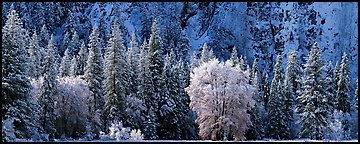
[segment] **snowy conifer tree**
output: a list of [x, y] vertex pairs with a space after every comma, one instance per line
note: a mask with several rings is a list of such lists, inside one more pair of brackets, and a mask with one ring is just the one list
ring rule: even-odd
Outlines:
[[237, 67], [232, 67], [232, 62], [228, 61], [224, 63], [220, 63], [216, 58], [208, 62], [204, 63], [199, 67], [194, 69], [194, 74], [191, 74], [191, 80], [190, 84], [186, 89], [186, 90], [190, 97], [190, 107], [197, 112], [197, 117], [196, 121], [199, 125], [200, 130], [199, 135], [204, 139], [215, 139], [221, 139], [226, 140], [228, 136], [236, 140], [244, 140], [245, 131], [251, 123], [249, 114], [247, 114], [247, 110], [254, 106], [255, 101], [251, 98], [251, 94], [253, 91], [253, 87], [248, 84], [248, 74], [246, 74]]
[[329, 105], [329, 110], [330, 112], [334, 111], [336, 102], [336, 91], [338, 90], [334, 89], [337, 87], [336, 77], [335, 71], [332, 67], [332, 63], [331, 62], [326, 66], [325, 81], [325, 86], [324, 86], [326, 90], [327, 94], [328, 101]]
[[70, 37], [70, 33], [68, 32], [67, 31], [64, 35], [62, 40], [61, 43], [60, 51], [63, 52], [68, 49], [72, 49], [68, 47], [70, 47], [70, 39], [71, 41]]
[[286, 98], [284, 94], [284, 86], [283, 82], [284, 78], [284, 73], [282, 61], [282, 56], [278, 54], [276, 63], [274, 67], [274, 76], [272, 80], [270, 91], [270, 95], [268, 101], [267, 117], [266, 119], [267, 123], [266, 132], [268, 138], [281, 139], [289, 139], [289, 134], [290, 136], [288, 122], [289, 119], [287, 114], [285, 110], [286, 108], [285, 102]]
[[201, 57], [201, 63], [204, 63], [209, 61], [210, 59], [210, 53], [208, 49], [207, 43], [205, 42], [202, 48]]
[[[347, 55], [344, 51], [342, 58], [340, 66], [339, 76], [339, 80], [337, 83], [337, 91], [336, 95], [337, 101], [336, 109], [343, 112], [346, 116], [346, 114], [350, 114], [350, 86], [349, 71], [349, 67]], [[348, 135], [345, 135], [346, 134], [348, 134], [350, 130], [350, 120], [346, 118], [344, 118], [342, 122], [343, 127], [344, 125], [344, 137], [347, 141], [348, 140], [352, 138]]]
[[125, 54], [126, 47], [123, 44], [123, 39], [117, 19], [115, 19], [111, 29], [111, 34], [110, 38], [108, 42], [108, 48], [106, 49], [105, 60], [105, 68], [104, 72], [105, 76], [103, 83], [105, 90], [105, 117], [107, 121], [106, 127], [112, 123], [116, 121], [125, 121], [125, 99], [128, 94], [126, 91], [126, 87], [128, 86], [127, 81], [127, 66]]
[[84, 75], [86, 63], [87, 62], [88, 52], [87, 48], [84, 42], [82, 42], [79, 53], [79, 73], [80, 75]]
[[98, 134], [101, 129], [102, 125], [96, 118], [95, 116], [94, 116], [96, 112], [100, 112], [103, 108], [104, 104], [103, 91], [103, 87], [102, 82], [104, 78], [103, 73], [104, 65], [103, 58], [101, 55], [101, 48], [99, 42], [99, 37], [98, 28], [95, 26], [93, 29], [91, 34], [89, 38], [90, 40], [89, 45], [89, 55], [87, 60], [87, 64], [85, 68], [85, 79], [88, 83], [89, 89], [93, 92], [92, 99], [89, 99], [89, 112], [93, 114], [94, 115], [90, 115], [89, 120], [91, 121], [92, 131], [93, 133]]
[[230, 59], [231, 59], [231, 60], [234, 64], [234, 66], [239, 65], [240, 61], [238, 55], [237, 48], [234, 46], [232, 51]]
[[42, 47], [39, 46], [38, 35], [37, 37], [36, 31], [35, 31], [30, 41], [29, 51], [30, 53], [30, 58], [33, 63], [30, 64], [32, 68], [31, 68], [30, 72], [33, 77], [37, 79], [42, 75], [42, 56], [44, 56], [44, 52]]
[[324, 78], [322, 77], [323, 69], [323, 62], [324, 61], [320, 60], [321, 54], [320, 48], [318, 46], [316, 42], [313, 46], [307, 59], [307, 63], [305, 65], [305, 77], [302, 86], [303, 93], [297, 97], [302, 103], [301, 105], [306, 107], [299, 110], [300, 118], [299, 122], [302, 126], [300, 136], [309, 138], [319, 140], [324, 138], [324, 132], [328, 126], [328, 100], [326, 96], [326, 91], [324, 87], [323, 88], [324, 82]]
[[56, 95], [57, 80], [56, 79], [57, 75], [55, 62], [53, 41], [53, 37], [52, 35], [48, 45], [46, 58], [46, 62], [44, 68], [44, 78], [43, 83], [41, 87], [40, 93], [39, 103], [41, 107], [40, 118], [40, 123], [45, 133], [49, 134], [51, 139], [54, 138], [55, 131], [55, 119], [56, 117], [54, 111], [55, 100], [54, 96]]
[[69, 47], [67, 47], [71, 49], [69, 51], [71, 56], [72, 56], [79, 52], [79, 47], [80, 49], [79, 44], [80, 46], [79, 40], [79, 36], [77, 32], [75, 30], [72, 36], [72, 38], [69, 44]]
[[246, 133], [246, 139], [251, 140], [259, 140], [263, 138], [264, 136], [264, 123], [263, 125], [264, 116], [265, 112], [263, 98], [262, 99], [262, 94], [260, 91], [259, 79], [259, 75], [260, 77], [257, 65], [257, 59], [255, 59], [253, 65], [252, 70], [252, 74], [250, 77], [251, 82], [250, 83], [255, 89], [252, 94], [252, 98], [256, 101], [255, 102], [254, 108], [249, 111], [250, 117], [252, 124]]
[[71, 61], [70, 48], [69, 48], [65, 50], [65, 53], [63, 57], [62, 58], [60, 67], [60, 71], [59, 76], [61, 77], [70, 76], [70, 71]]
[[269, 101], [270, 93], [270, 83], [269, 76], [267, 72], [264, 72], [262, 78], [262, 83], [261, 81], [262, 86], [260, 87], [262, 87], [263, 95], [264, 106], [266, 111], [267, 111], [268, 99]]
[[137, 79], [139, 72], [139, 65], [140, 53], [140, 49], [138, 41], [136, 36], [133, 32], [130, 43], [130, 47], [127, 53], [127, 60], [129, 68], [128, 74], [129, 76], [129, 82], [130, 86], [128, 87], [132, 90], [130, 90], [130, 94], [133, 96], [135, 96], [138, 90], [137, 89], [139, 84], [138, 77]]
[[293, 137], [294, 139], [296, 134], [294, 126], [295, 125], [294, 116], [294, 112], [296, 101], [295, 103], [295, 98], [298, 97], [298, 91], [300, 86], [299, 75], [300, 71], [300, 67], [298, 64], [296, 54], [294, 51], [290, 51], [288, 54], [287, 69], [286, 67], [284, 86], [285, 84], [285, 112], [288, 118], [287, 121], [289, 127], [291, 131], [290, 130], [291, 140]]
[[78, 55], [74, 55], [71, 61], [70, 68], [69, 76], [76, 76], [80, 75], [79, 62], [80, 59]]
[[[8, 125], [6, 121], [13, 119], [13, 123], [14, 133], [17, 138], [29, 138], [37, 132], [33, 130], [36, 123], [36, 119], [35, 115], [36, 111], [35, 107], [31, 101], [31, 97], [29, 93], [31, 89], [30, 80], [27, 69], [28, 65], [28, 58], [26, 48], [25, 49], [26, 44], [25, 29], [23, 29], [23, 24], [20, 19], [18, 13], [14, 10], [14, 6], [11, 5], [5, 24], [2, 30], [2, 125]], [[10, 135], [3, 135], [3, 140], [9, 138]], [[5, 129], [3, 129], [2, 132], [4, 134]]]

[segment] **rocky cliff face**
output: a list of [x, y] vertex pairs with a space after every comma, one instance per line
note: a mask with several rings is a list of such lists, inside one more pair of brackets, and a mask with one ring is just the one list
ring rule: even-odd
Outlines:
[[[141, 42], [149, 37], [151, 24], [152, 20], [155, 18], [159, 19], [164, 38], [171, 38], [181, 34], [185, 36], [189, 39], [191, 48], [190, 54], [195, 53], [199, 55], [204, 42], [208, 43], [208, 46], [213, 49], [216, 56], [221, 60], [225, 60], [229, 58], [232, 47], [236, 46], [240, 55], [246, 55], [250, 65], [256, 57], [262, 62], [258, 65], [261, 71], [267, 71], [272, 75], [272, 68], [275, 62], [275, 55], [280, 54], [284, 55], [284, 61], [287, 61], [286, 55], [291, 50], [296, 51], [302, 64], [307, 60], [304, 58], [309, 52], [311, 45], [317, 41], [323, 52], [323, 58], [326, 63], [331, 61], [334, 66], [336, 61], [340, 61], [342, 53], [346, 52], [349, 56], [352, 84], [356, 80], [358, 73], [358, 3], [340, 2], [299, 3], [295, 2], [267, 3], [225, 2], [201, 2], [149, 3], [137, 2], [129, 3], [111, 2], [107, 3], [78, 3], [74, 4], [62, 3], [43, 3], [44, 18], [47, 14], [58, 14], [64, 20], [56, 21], [57, 25], [49, 25], [57, 36], [60, 44], [65, 27], [70, 23], [67, 19], [70, 11], [77, 11], [75, 16], [79, 17], [78, 28], [82, 35], [79, 37], [86, 41], [92, 25], [100, 25], [103, 29], [103, 37], [105, 40], [111, 24], [115, 15], [121, 19], [127, 43], [129, 42], [131, 33], [135, 31]], [[14, 3], [22, 16], [29, 16], [24, 19], [25, 23], [29, 23], [33, 22], [29, 18], [36, 18], [35, 14], [41, 10], [33, 8], [36, 3]], [[3, 3], [3, 21], [9, 7], [12, 3]], [[29, 28], [40, 29], [40, 27], [27, 24]]]

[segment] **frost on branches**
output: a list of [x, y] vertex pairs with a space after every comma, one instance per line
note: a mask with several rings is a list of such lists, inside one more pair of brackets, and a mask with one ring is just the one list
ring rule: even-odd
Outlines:
[[213, 139], [221, 139], [228, 140], [226, 139], [245, 140], [245, 131], [251, 123], [250, 116], [246, 111], [254, 106], [255, 101], [252, 99], [251, 95], [254, 87], [248, 84], [248, 78], [249, 74], [240, 70], [239, 66], [232, 67], [233, 65], [231, 60], [219, 63], [218, 59], [213, 59], [208, 62], [202, 63], [199, 67], [195, 68], [191, 76], [191, 80], [190, 84], [186, 89], [186, 90], [190, 97], [190, 106], [198, 115], [196, 121], [199, 125], [199, 134], [202, 139]]

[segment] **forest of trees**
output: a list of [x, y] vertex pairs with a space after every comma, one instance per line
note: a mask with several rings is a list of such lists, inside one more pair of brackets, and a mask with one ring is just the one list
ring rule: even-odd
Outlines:
[[[48, 29], [45, 22], [24, 23], [25, 15], [17, 12], [11, 4], [2, 29], [2, 142], [13, 141], [17, 139], [31, 139], [35, 141], [51, 141], [55, 139], [81, 139], [90, 140], [106, 138], [110, 139], [185, 140], [203, 139], [222, 140], [258, 140], [267, 139], [290, 140], [299, 138], [342, 140], [358, 139], [357, 116], [358, 85], [356, 80], [356, 86], [351, 85], [349, 59], [346, 52], [334, 67], [331, 62], [323, 61], [319, 43], [313, 43], [309, 54], [305, 57], [306, 63], [301, 65], [296, 51], [289, 51], [287, 61], [283, 61], [283, 55], [277, 54], [276, 63], [270, 66], [273, 74], [270, 80], [268, 71], [260, 70], [258, 64], [263, 60], [255, 59], [250, 67], [246, 56], [239, 54], [234, 45], [230, 59], [222, 60], [214, 56], [213, 48], [204, 43], [200, 57], [190, 54], [189, 40], [176, 29], [174, 35], [164, 38], [157, 18], [151, 19], [149, 37], [139, 40], [135, 32], [131, 34], [131, 40], [127, 44], [123, 27], [124, 23], [116, 18], [110, 25], [110, 31], [104, 31], [104, 24], [88, 28], [91, 33], [85, 39], [84, 32], [71, 25], [66, 25], [64, 37], [61, 42], [63, 53], [54, 41], [54, 29]], [[54, 18], [53, 25], [62, 18]], [[357, 89], [352, 94], [350, 88]], [[72, 21], [79, 20], [68, 17]]]

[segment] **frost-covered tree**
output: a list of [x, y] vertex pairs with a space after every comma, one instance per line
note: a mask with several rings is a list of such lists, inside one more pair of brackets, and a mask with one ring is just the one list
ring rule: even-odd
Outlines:
[[79, 53], [78, 53], [80, 58], [79, 59], [79, 71], [80, 75], [84, 75], [86, 63], [87, 62], [88, 52], [87, 48], [84, 42], [82, 42]]
[[270, 96], [270, 83], [269, 76], [267, 72], [264, 72], [262, 77], [261, 88], [263, 92], [263, 98], [265, 110], [267, 111], [267, 107], [269, 98]]
[[75, 31], [74, 31], [70, 42], [68, 48], [70, 48], [70, 49], [69, 51], [71, 56], [72, 56], [79, 52], [80, 47], [79, 36], [77, 32]]
[[74, 55], [72, 59], [71, 60], [70, 68], [69, 72], [69, 76], [76, 76], [80, 75], [80, 71], [79, 66], [80, 62], [78, 61], [80, 61], [80, 57], [78, 55]]
[[[29, 62], [27, 53], [26, 48], [26, 40], [25, 29], [23, 29], [23, 24], [18, 14], [14, 9], [14, 5], [11, 5], [5, 24], [2, 30], [2, 124], [3, 126], [8, 124], [7, 121], [13, 121], [14, 135], [15, 133], [16, 138], [23, 138], [28, 139], [38, 131], [34, 131], [36, 116], [37, 109], [31, 101], [31, 98], [29, 93], [31, 89], [30, 78], [27, 70]], [[10, 140], [12, 136], [10, 135], [3, 135], [2, 141], [7, 139]], [[2, 132], [4, 134], [5, 129], [3, 129]]]
[[62, 57], [59, 74], [60, 77], [70, 76], [70, 72], [71, 60], [70, 50], [69, 48], [65, 50], [65, 53], [63, 57]]
[[241, 70], [246, 71], [247, 70], [251, 71], [249, 69], [249, 67], [246, 56], [241, 55], [240, 58], [239, 63], [239, 67], [240, 65]]
[[105, 103], [104, 114], [106, 121], [106, 126], [115, 121], [125, 121], [126, 117], [125, 116], [125, 99], [128, 94], [127, 89], [128, 84], [127, 79], [128, 79], [127, 74], [127, 70], [128, 68], [126, 60], [125, 53], [126, 48], [123, 44], [123, 37], [117, 20], [115, 20], [112, 26], [110, 40], [109, 38], [108, 45], [105, 55], [105, 65], [104, 74], [105, 78], [103, 82], [104, 87], [105, 91]]
[[237, 49], [234, 45], [231, 55], [230, 60], [233, 62], [234, 66], [241, 64], [240, 63], [240, 61], [238, 55]]
[[221, 139], [225, 140], [230, 139], [241, 140], [245, 140], [245, 131], [251, 123], [250, 116], [247, 112], [250, 108], [254, 106], [255, 101], [252, 99], [251, 94], [253, 91], [253, 87], [248, 84], [248, 75], [237, 66], [234, 68], [232, 62], [228, 61], [221, 63], [216, 59], [213, 59], [208, 62], [204, 63], [199, 67], [194, 69], [194, 74], [191, 74], [190, 84], [186, 89], [186, 90], [190, 97], [190, 107], [197, 113], [197, 117], [196, 121], [199, 125], [199, 134], [202, 139]]
[[276, 63], [274, 67], [274, 77], [273, 77], [270, 89], [270, 95], [268, 100], [268, 104], [266, 122], [267, 120], [266, 134], [268, 138], [281, 139], [289, 139], [290, 137], [289, 126], [288, 119], [289, 121], [288, 113], [286, 113], [286, 107], [285, 102], [286, 98], [285, 96], [283, 80], [284, 80], [284, 73], [282, 61], [282, 56], [278, 54]]
[[41, 107], [40, 114], [40, 123], [45, 133], [49, 134], [50, 135], [50, 139], [53, 139], [55, 135], [56, 130], [55, 129], [55, 123], [56, 117], [54, 111], [55, 102], [55, 98], [54, 98], [57, 93], [57, 74], [55, 62], [53, 40], [53, 35], [52, 35], [49, 41], [48, 47], [47, 49], [46, 62], [44, 68], [44, 75], [43, 80], [44, 78], [42, 85], [40, 89], [40, 93], [39, 103]]
[[60, 51], [60, 52], [64, 52], [66, 50], [71, 49], [70, 47], [69, 49], [71, 41], [70, 36], [71, 36], [69, 32], [66, 32], [62, 38], [61, 42]]
[[302, 86], [302, 90], [303, 90], [302, 94], [297, 97], [301, 101], [303, 108], [299, 110], [300, 118], [299, 122], [301, 126], [301, 130], [300, 137], [306, 137], [313, 139], [320, 140], [324, 138], [324, 133], [328, 125], [328, 100], [326, 95], [326, 91], [324, 87], [323, 68], [323, 62], [320, 58], [321, 56], [321, 52], [316, 42], [313, 46], [307, 59], [307, 63], [304, 65], [305, 69], [305, 77]]
[[138, 81], [139, 68], [140, 50], [140, 46], [138, 42], [138, 40], [135, 34], [133, 32], [130, 43], [130, 47], [128, 51], [127, 52], [127, 61], [129, 68], [128, 74], [129, 76], [129, 81], [130, 95], [135, 96], [138, 90], [139, 80]]
[[296, 102], [295, 100], [298, 96], [298, 91], [300, 87], [300, 67], [297, 61], [296, 53], [294, 51], [290, 51], [288, 54], [287, 66], [285, 74], [284, 86], [285, 88], [285, 101], [284, 99], [285, 105], [285, 112], [288, 117], [287, 122], [290, 129], [290, 139], [295, 138], [296, 133], [294, 130], [295, 121], [294, 120], [294, 111], [296, 106]]
[[39, 45], [40, 47], [47, 48], [48, 41], [50, 40], [50, 35], [47, 29], [46, 25], [43, 25], [40, 31], [39, 36]]
[[[351, 112], [350, 103], [350, 90], [349, 67], [347, 54], [344, 51], [342, 58], [340, 66], [339, 76], [339, 80], [337, 83], [337, 91], [336, 96], [337, 102], [336, 109], [343, 112], [344, 114], [348, 114]], [[344, 127], [344, 134], [350, 133], [347, 131], [350, 131], [350, 120], [345, 118], [344, 118], [342, 122], [342, 123]], [[352, 138], [348, 135], [344, 135], [344, 138], [348, 140]]]
[[333, 112], [336, 107], [335, 106], [337, 100], [336, 99], [336, 91], [338, 90], [334, 89], [337, 87], [336, 77], [335, 71], [332, 67], [332, 63], [331, 62], [326, 66], [325, 71], [326, 69], [325, 76], [325, 84], [324, 88], [326, 89], [328, 102], [329, 106], [329, 111], [332, 112]]
[[45, 53], [42, 46], [41, 48], [39, 45], [38, 37], [36, 31], [35, 31], [32, 36], [31, 41], [30, 39], [30, 44], [29, 48], [30, 58], [32, 62], [30, 65], [31, 65], [31, 67], [29, 71], [34, 78], [38, 79], [42, 74], [43, 69], [42, 68], [42, 60]]
[[260, 75], [257, 66], [257, 59], [255, 59], [253, 65], [252, 70], [252, 74], [250, 77], [251, 82], [250, 83], [254, 88], [255, 89], [252, 93], [252, 97], [255, 101], [255, 103], [254, 108], [249, 111], [251, 121], [252, 125], [250, 127], [246, 132], [246, 139], [251, 140], [259, 140], [263, 138], [264, 136], [264, 121], [265, 111], [264, 104], [261, 91], [260, 92], [259, 77]]
[[207, 43], [205, 42], [202, 48], [201, 57], [201, 63], [204, 63], [209, 61], [210, 59], [210, 53], [208, 49]]
[[130, 138], [128, 139], [135, 140], [143, 140], [144, 138], [144, 137], [140, 130], [138, 129], [134, 129], [132, 130], [131, 130], [130, 134]]
[[91, 121], [92, 132], [99, 135], [99, 131], [102, 129], [102, 125], [101, 120], [97, 119], [99, 114], [100, 114], [103, 109], [104, 103], [103, 90], [103, 86], [102, 82], [104, 78], [103, 73], [104, 65], [103, 58], [101, 54], [101, 48], [99, 42], [99, 34], [98, 29], [95, 25], [94, 27], [91, 34], [89, 38], [90, 40], [89, 45], [88, 43], [89, 49], [89, 55], [87, 60], [87, 64], [85, 68], [85, 79], [88, 83], [89, 88], [93, 93], [93, 94], [89, 100], [89, 112], [93, 114], [89, 116], [89, 120]]

